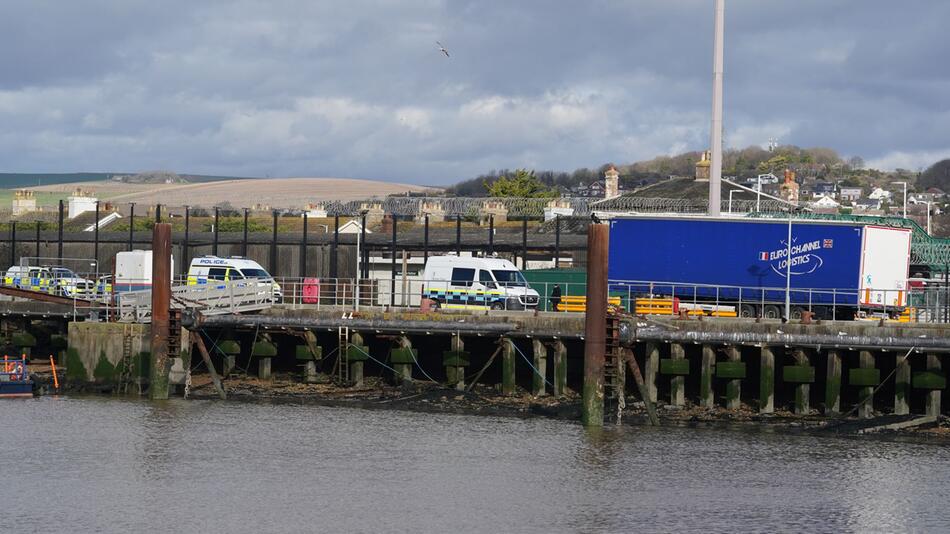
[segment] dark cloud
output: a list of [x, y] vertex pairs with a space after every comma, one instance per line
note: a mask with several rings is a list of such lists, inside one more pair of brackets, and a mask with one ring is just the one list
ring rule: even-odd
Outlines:
[[[330, 175], [447, 183], [493, 168], [522, 166], [564, 169], [627, 161], [706, 146], [710, 103], [712, 7], [706, 0], [554, 2], [438, 1], [314, 2], [310, 1], [152, 2], [98, 0], [91, 2], [5, 2], [0, 30], [0, 155], [8, 172], [170, 168], [184, 172], [250, 175]], [[798, 0], [794, 2], [728, 0], [726, 15], [726, 142], [733, 145], [764, 144], [773, 136], [788, 144], [829, 146], [881, 166], [917, 168], [950, 153], [949, 48], [943, 26], [950, 17], [950, 4], [940, 0], [907, 2]], [[452, 58], [440, 55], [435, 40], [447, 45]]]

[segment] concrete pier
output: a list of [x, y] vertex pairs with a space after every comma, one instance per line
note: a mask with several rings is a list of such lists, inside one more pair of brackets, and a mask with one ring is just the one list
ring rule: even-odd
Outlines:
[[734, 367], [735, 370], [728, 381], [726, 387], [726, 408], [733, 410], [741, 408], [741, 379], [745, 377], [745, 369], [741, 362], [741, 353], [738, 347], [731, 345], [726, 347], [727, 358], [730, 363], [740, 364]]
[[713, 377], [715, 366], [715, 355], [714, 348], [710, 345], [702, 345], [702, 352], [700, 390], [700, 405], [706, 408], [713, 408], [715, 404], [714, 398]]
[[544, 342], [538, 338], [532, 338], [533, 360], [533, 365], [535, 369], [532, 374], [533, 375], [532, 386], [532, 394], [535, 396], [544, 396], [546, 393], [546, 383], [547, 355], [548, 349]]
[[772, 347], [764, 344], [760, 349], [760, 365], [759, 388], [759, 413], [768, 414], [774, 413], [775, 364], [775, 357]]
[[465, 368], [469, 365], [470, 361], [468, 352], [464, 351], [464, 341], [460, 335], [454, 335], [451, 339], [451, 349], [444, 352], [443, 362], [445, 369], [448, 385], [454, 385], [456, 390], [465, 391]]
[[859, 363], [860, 369], [851, 371], [852, 383], [860, 387], [859, 394], [859, 404], [857, 412], [858, 416], [864, 418], [870, 418], [873, 414], [874, 410], [873, 405], [873, 400], [875, 386], [879, 383], [879, 377], [876, 379], [872, 378], [875, 373], [862, 372], [858, 373], [854, 371], [875, 370], [875, 358], [871, 351], [863, 350], [859, 352]]
[[409, 386], [412, 382], [412, 369], [414, 364], [417, 359], [417, 350], [412, 347], [412, 342], [408, 336], [400, 336], [398, 340], [398, 347], [391, 349], [390, 354], [390, 361], [394, 370], [394, 375], [393, 379], [396, 384], [400, 384], [404, 386]]
[[895, 363], [896, 367], [895, 374], [894, 413], [898, 415], [905, 415], [910, 413], [910, 405], [909, 398], [911, 390], [911, 385], [912, 373], [909, 358], [902, 353], [895, 354], [896, 361]]
[[552, 395], [559, 397], [566, 393], [567, 385], [567, 362], [568, 356], [566, 346], [562, 340], [558, 339], [553, 342], [553, 353], [554, 379]]
[[515, 349], [513, 342], [510, 338], [503, 338], [501, 342], [502, 344], [502, 393], [505, 395], [514, 395], [516, 389], [515, 370]]
[[[671, 374], [675, 374], [671, 379], [671, 390], [670, 394], [672, 406], [685, 406], [685, 377], [688, 373], [688, 362], [685, 356], [685, 349], [682, 344], [670, 343], [671, 368]], [[677, 362], [685, 363], [685, 369], [678, 366]]]
[[814, 379], [814, 370], [810, 363], [810, 359], [806, 350], [802, 349], [796, 349], [792, 351], [795, 363], [800, 369], [801, 376], [795, 387], [795, 399], [794, 410], [797, 415], [808, 415], [810, 411], [810, 387], [811, 383]]
[[358, 332], [353, 332], [347, 345], [346, 358], [349, 368], [349, 375], [350, 381], [354, 387], [360, 388], [364, 386], [364, 362], [368, 359], [369, 347], [365, 345], [362, 335]]
[[[940, 374], [941, 370], [941, 365], [940, 356], [933, 353], [929, 353], [925, 356], [927, 361], [926, 366], [927, 371], [935, 374], [937, 378], [942, 377], [944, 380], [937, 380], [937, 384], [933, 384], [931, 389], [926, 393], [925, 408], [926, 415], [931, 416], [938, 416], [941, 412], [941, 396], [943, 391], [946, 387], [946, 376]], [[933, 386], [942, 386], [938, 388]]]
[[834, 349], [826, 351], [827, 367], [825, 401], [825, 415], [836, 415], [840, 413], [840, 402], [842, 374], [842, 362], [840, 352]]
[[657, 401], [657, 378], [659, 373], [660, 357], [659, 346], [655, 343], [649, 342], [644, 344], [645, 354], [644, 378], [649, 399], [654, 405]]

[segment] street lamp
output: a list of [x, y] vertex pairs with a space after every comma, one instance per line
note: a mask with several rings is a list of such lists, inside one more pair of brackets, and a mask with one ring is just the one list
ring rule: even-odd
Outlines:
[[901, 181], [899, 182], [893, 182], [894, 185], [903, 185], [903, 218], [907, 218], [907, 181]]
[[355, 310], [359, 312], [361, 262], [361, 234], [366, 221], [365, 217], [368, 211], [369, 210], [362, 210], [359, 212], [361, 223], [361, 227], [356, 233], [356, 281], [354, 291], [354, 302]]
[[926, 225], [928, 237], [932, 234], [931, 229], [931, 207], [934, 201], [925, 201], [927, 208], [927, 216], [926, 220], [927, 226]]
[[788, 206], [788, 218], [787, 222], [788, 226], [787, 236], [786, 259], [786, 280], [785, 303], [785, 320], [791, 320], [790, 310], [791, 306], [790, 301], [791, 278], [792, 248], [792, 220], [793, 212], [801, 208], [793, 206]]
[[740, 189], [732, 189], [729, 191], [728, 204], [728, 213], [732, 214], [732, 207], [733, 193], [738, 192], [742, 192], [742, 190]]

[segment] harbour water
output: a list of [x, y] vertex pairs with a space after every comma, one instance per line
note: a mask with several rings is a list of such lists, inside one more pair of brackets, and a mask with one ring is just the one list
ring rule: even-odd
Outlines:
[[2, 403], [0, 441], [8, 466], [0, 494], [8, 513], [0, 530], [19, 532], [490, 532], [944, 531], [950, 531], [950, 446], [867, 439], [823, 438], [756, 431], [689, 428], [610, 427], [592, 433], [574, 422], [321, 407], [313, 405], [172, 400], [164, 403], [96, 397], [46, 397]]

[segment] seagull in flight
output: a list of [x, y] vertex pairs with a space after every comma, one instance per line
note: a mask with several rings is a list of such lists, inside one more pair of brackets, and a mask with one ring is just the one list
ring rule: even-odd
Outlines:
[[441, 51], [447, 58], [450, 57], [450, 56], [446, 48], [438, 41], [436, 41], [436, 42], [439, 47], [439, 51]]

